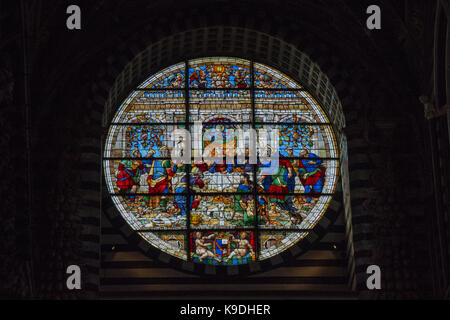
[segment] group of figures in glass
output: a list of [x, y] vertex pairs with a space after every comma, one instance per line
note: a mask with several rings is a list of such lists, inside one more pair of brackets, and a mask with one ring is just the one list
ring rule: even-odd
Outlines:
[[[326, 117], [311, 95], [288, 77], [262, 64], [251, 65], [249, 61], [231, 58], [205, 58], [173, 66], [157, 74], [142, 84], [142, 89], [134, 91], [117, 112], [108, 133], [104, 162], [107, 185], [117, 209], [134, 230], [154, 246], [174, 256], [196, 262], [217, 265], [236, 265], [271, 257], [301, 240], [323, 215], [329, 203], [336, 184], [338, 161], [334, 135]], [[212, 153], [213, 159], [180, 163], [172, 158], [176, 143], [170, 135], [175, 129], [188, 128], [187, 123], [202, 121], [200, 143], [203, 148], [214, 146], [222, 151], [221, 158]], [[245, 146], [244, 160], [238, 159], [235, 131], [250, 128], [276, 130], [277, 149], [268, 147], [268, 154], [254, 162], [250, 161], [248, 145]], [[223, 140], [219, 140], [210, 130], [218, 132]], [[185, 108], [187, 95], [189, 95], [189, 108]], [[252, 85], [255, 90], [252, 97], [249, 89]], [[178, 90], [188, 86], [189, 90]]]
[[[283, 226], [289, 221], [295, 225], [299, 225], [302, 219], [302, 211], [312, 207], [322, 192], [326, 174], [326, 168], [323, 164], [323, 160], [306, 148], [301, 151], [299, 157], [294, 155], [292, 146], [285, 149], [286, 157], [280, 154], [273, 160], [279, 163], [275, 166], [270, 162], [250, 164], [248, 156], [241, 164], [237, 159], [237, 155], [233, 155], [234, 163], [226, 163], [225, 158], [221, 161], [208, 161], [190, 164], [177, 164], [170, 159], [171, 150], [166, 144], [156, 149], [149, 149], [144, 156], [138, 148], [131, 152], [136, 158], [126, 159], [119, 162], [116, 173], [116, 185], [120, 194], [126, 196], [130, 207], [135, 207], [137, 215], [144, 220], [158, 216], [172, 222], [168, 227], [182, 227], [188, 209], [191, 214], [191, 224], [195, 226], [251, 226], [255, 225], [256, 209], [260, 220], [259, 224]], [[152, 145], [147, 140], [149, 134], [140, 140], [142, 145]], [[282, 223], [284, 219], [281, 212], [290, 219]], [[186, 194], [189, 186], [191, 195], [187, 198]], [[155, 125], [148, 130], [160, 130]], [[257, 180], [255, 191], [254, 172]], [[149, 227], [154, 226], [149, 219]], [[159, 156], [155, 157], [158, 150]]]

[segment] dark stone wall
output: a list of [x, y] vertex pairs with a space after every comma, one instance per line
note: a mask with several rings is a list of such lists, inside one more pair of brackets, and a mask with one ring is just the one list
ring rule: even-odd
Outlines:
[[[65, 290], [65, 269], [67, 265], [91, 262], [82, 275], [99, 273], [98, 255], [82, 247], [83, 242], [99, 243], [97, 236], [85, 236], [83, 228], [96, 228], [99, 222], [83, 216], [87, 204], [93, 210], [100, 205], [100, 181], [91, 181], [83, 172], [100, 170], [98, 164], [84, 160], [85, 154], [100, 155], [101, 118], [108, 91], [114, 80], [131, 58], [151, 43], [182, 30], [218, 25], [234, 26], [262, 31], [292, 44], [316, 61], [334, 84], [342, 101], [347, 124], [348, 151], [357, 280], [361, 298], [425, 298], [431, 296], [431, 280], [427, 271], [429, 266], [428, 238], [431, 190], [430, 156], [427, 152], [423, 110], [417, 98], [428, 89], [432, 70], [432, 55], [434, 6], [431, 1], [404, 1], [376, 1], [383, 9], [383, 30], [369, 32], [365, 27], [366, 11], [369, 1], [205, 1], [73, 1], [82, 7], [82, 31], [68, 31], [65, 27], [65, 3], [33, 0], [24, 2], [0, 1], [0, 7], [12, 14], [0, 19], [1, 52], [0, 83], [1, 124], [6, 133], [0, 138], [1, 148], [7, 156], [1, 159], [2, 172], [6, 172], [2, 186], [3, 202], [1, 236], [5, 238], [0, 261], [2, 294], [7, 297], [76, 298], [86, 291], [76, 293]], [[365, 267], [377, 263], [383, 271], [382, 291], [370, 292], [365, 289]], [[95, 294], [95, 286], [87, 289]]]
[[22, 172], [16, 170], [16, 165], [26, 169], [25, 148], [16, 146], [25, 144], [25, 132], [21, 130], [24, 119], [23, 114], [14, 102], [18, 100], [16, 82], [14, 78], [14, 67], [12, 59], [8, 54], [2, 54], [0, 60], [0, 126], [4, 131], [0, 137], [0, 147], [4, 155], [0, 163], [0, 168], [4, 182], [1, 186], [2, 203], [0, 231], [0, 241], [2, 245], [0, 251], [0, 296], [9, 296], [24, 297], [30, 294], [27, 268], [30, 262], [30, 254], [29, 223], [26, 212], [26, 194], [27, 186], [26, 175]]

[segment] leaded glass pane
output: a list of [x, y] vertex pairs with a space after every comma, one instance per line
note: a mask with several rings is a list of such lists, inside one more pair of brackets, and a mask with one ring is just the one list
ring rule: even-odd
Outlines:
[[316, 101], [307, 91], [301, 90], [292, 91], [294, 90], [255, 90], [255, 104], [256, 122], [263, 122], [276, 123], [280, 122], [285, 123], [327, 123], [328, 121], [326, 116]]
[[250, 62], [246, 60], [234, 58], [215, 57], [211, 58], [204, 58], [192, 60], [189, 63], [189, 84], [190, 88], [202, 89], [209, 88], [215, 88], [246, 89], [250, 87], [251, 83], [251, 79]]
[[252, 231], [210, 231], [206, 232], [202, 231], [198, 231], [190, 234], [191, 251], [190, 255], [193, 261], [195, 262], [213, 265], [236, 265], [248, 263], [257, 259], [256, 252], [256, 244], [255, 233]]
[[183, 260], [187, 260], [187, 237], [185, 233], [179, 232], [138, 232], [139, 235], [145, 240], [162, 251]]
[[289, 248], [303, 238], [309, 233], [305, 232], [297, 233], [296, 232], [276, 231], [265, 231], [260, 233], [259, 238], [260, 254], [259, 259], [262, 260], [272, 257], [280, 253]]
[[217, 229], [245, 227], [247, 228], [255, 226], [255, 219], [256, 219], [254, 198], [252, 193], [239, 192], [241, 193], [227, 194], [222, 194], [213, 196], [207, 195], [195, 195], [192, 199], [193, 202], [190, 222], [193, 229], [199, 228], [204, 229]]
[[135, 91], [123, 102], [115, 116], [112, 123], [165, 123], [183, 123], [186, 121], [185, 102], [185, 92], [177, 90], [159, 90], [157, 91]]
[[255, 85], [256, 88], [267, 89], [298, 89], [302, 87], [285, 75], [278, 71], [272, 68], [262, 64], [258, 63], [254, 63]]
[[251, 96], [249, 90], [232, 91], [216, 90], [210, 90], [206, 91], [190, 91], [190, 121], [192, 122], [199, 121], [207, 123], [224, 121], [233, 122], [247, 122], [251, 121]]
[[180, 63], [165, 69], [152, 76], [143, 82], [139, 87], [140, 88], [155, 89], [162, 88], [166, 89], [171, 88], [185, 88], [185, 63]]

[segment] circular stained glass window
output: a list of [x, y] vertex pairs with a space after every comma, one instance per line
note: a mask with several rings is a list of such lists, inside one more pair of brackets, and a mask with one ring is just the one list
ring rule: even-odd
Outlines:
[[211, 57], [192, 60], [174, 65], [150, 77], [128, 96], [118, 108], [109, 127], [105, 145], [103, 166], [108, 190], [115, 206], [132, 229], [154, 247], [181, 260], [213, 265], [240, 265], [273, 257], [302, 240], [323, 216], [333, 196], [338, 176], [338, 152], [333, 128], [319, 104], [304, 87], [282, 73], [266, 65], [238, 58]]

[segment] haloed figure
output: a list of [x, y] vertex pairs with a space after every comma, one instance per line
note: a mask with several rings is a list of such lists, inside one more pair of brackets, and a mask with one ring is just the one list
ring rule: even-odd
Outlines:
[[300, 153], [300, 157], [304, 158], [299, 163], [299, 169], [298, 171], [300, 180], [303, 185], [305, 189], [306, 197], [306, 202], [311, 202], [313, 197], [318, 197], [323, 189], [325, 177], [325, 168], [322, 164], [323, 160], [316, 155], [310, 152], [306, 148]]
[[[171, 193], [170, 186], [170, 179], [176, 174], [172, 169], [172, 165], [170, 160], [168, 159], [157, 160], [152, 157], [155, 153], [153, 149], [147, 155], [150, 159], [145, 165], [149, 171], [149, 174], [147, 178], [148, 185], [148, 189], [149, 197], [144, 197], [144, 201], [149, 203], [148, 204], [151, 209], [155, 209], [158, 207], [165, 209], [167, 205], [167, 200], [164, 195]], [[159, 149], [161, 153], [161, 157], [166, 158], [169, 156], [169, 152], [168, 147], [164, 146]]]

